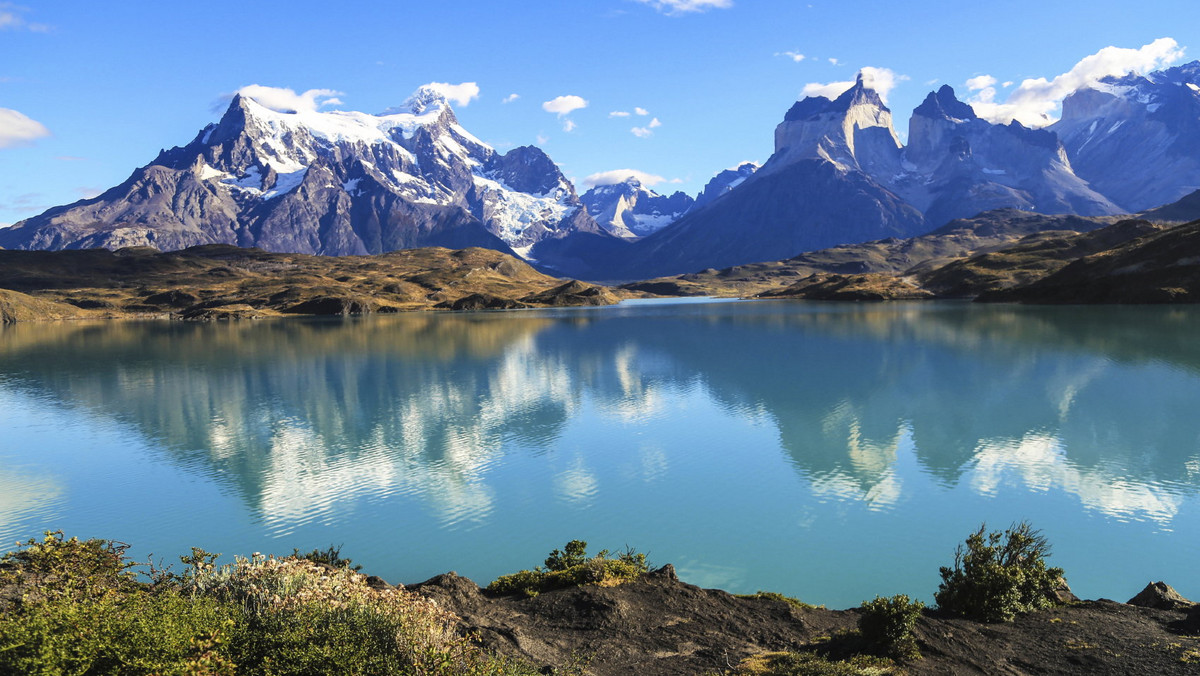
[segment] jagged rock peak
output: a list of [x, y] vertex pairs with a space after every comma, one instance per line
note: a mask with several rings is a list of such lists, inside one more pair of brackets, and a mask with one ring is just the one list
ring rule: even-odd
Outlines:
[[844, 114], [855, 106], [864, 105], [874, 106], [884, 111], [890, 112], [876, 90], [865, 84], [863, 75], [860, 71], [853, 86], [833, 100], [823, 96], [809, 96], [795, 103], [785, 116], [784, 122], [805, 121], [813, 121], [827, 114]]
[[914, 109], [913, 114], [933, 118], [944, 118], [959, 121], [978, 119], [974, 109], [968, 104], [958, 100], [952, 87], [948, 85], [944, 85], [935, 92], [930, 92], [921, 105]]

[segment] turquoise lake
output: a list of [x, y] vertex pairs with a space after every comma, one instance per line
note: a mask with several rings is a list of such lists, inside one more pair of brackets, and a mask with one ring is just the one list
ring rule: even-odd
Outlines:
[[607, 308], [194, 324], [174, 322], [45, 323], [0, 327], [0, 541], [7, 546], [50, 529], [129, 542], [134, 557], [170, 563], [194, 546], [230, 555], [342, 546], [342, 554], [391, 582], [413, 583], [452, 569], [484, 585], [498, 575], [533, 566], [570, 539], [586, 539], [593, 548], [645, 550], [654, 566], [672, 562], [685, 582], [737, 592], [776, 591], [832, 607], [851, 607], [878, 594], [904, 593], [930, 601], [956, 545], [983, 522], [998, 529], [1025, 518], [1045, 532], [1077, 595], [1127, 600], [1151, 580], [1165, 580], [1191, 599], [1200, 591], [1200, 307], [1109, 308], [771, 302], [640, 301]]

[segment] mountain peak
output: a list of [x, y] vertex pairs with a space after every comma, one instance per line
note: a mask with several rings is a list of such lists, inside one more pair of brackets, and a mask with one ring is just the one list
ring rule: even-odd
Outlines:
[[433, 112], [437, 109], [449, 108], [449, 101], [443, 93], [430, 86], [421, 86], [402, 104], [417, 116], [429, 112]]
[[958, 100], [952, 87], [948, 85], [944, 85], [935, 92], [930, 92], [920, 106], [915, 109], [912, 114], [932, 118], [941, 118], [964, 121], [978, 119], [974, 109], [968, 104]]

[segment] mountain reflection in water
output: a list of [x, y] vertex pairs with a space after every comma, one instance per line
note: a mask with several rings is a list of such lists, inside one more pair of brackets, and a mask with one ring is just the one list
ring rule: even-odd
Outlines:
[[[116, 422], [184, 475], [210, 482], [240, 502], [267, 536], [283, 537], [304, 528], [343, 528], [358, 518], [427, 519], [431, 530], [501, 527], [511, 503], [569, 510], [574, 524], [625, 513], [619, 503], [655, 504], [647, 491], [673, 503], [708, 499], [683, 486], [705, 486], [697, 475], [771, 466], [793, 468], [785, 492], [820, 505], [858, 504], [875, 513], [893, 512], [933, 491], [968, 492], [983, 501], [1014, 493], [1070, 496], [1083, 511], [1169, 533], [1181, 509], [1194, 509], [1200, 480], [1200, 347], [1200, 314], [1188, 308], [1033, 308], [930, 304], [839, 305], [771, 303], [650, 304], [601, 309], [225, 323], [51, 323], [8, 326], [0, 330], [0, 393], [9, 398]], [[63, 502], [55, 468], [38, 469], [31, 450], [0, 445], [0, 537], [27, 536], [70, 512], [45, 506]], [[754, 523], [762, 514], [734, 509], [729, 523]], [[721, 564], [696, 560], [694, 571]], [[652, 508], [689, 513], [677, 504]], [[715, 430], [732, 424], [756, 431]], [[757, 479], [733, 476], [748, 487]], [[540, 550], [521, 555], [534, 563]]]

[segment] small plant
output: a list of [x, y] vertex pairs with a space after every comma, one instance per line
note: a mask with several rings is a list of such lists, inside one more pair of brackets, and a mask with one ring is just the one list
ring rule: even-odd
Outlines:
[[1056, 603], [1055, 591], [1064, 584], [1062, 568], [1047, 568], [1044, 558], [1050, 554], [1050, 544], [1040, 531], [1023, 521], [1002, 532], [986, 532], [986, 523], [968, 537], [965, 544], [956, 549], [953, 567], [941, 567], [940, 573], [943, 580], [935, 596], [938, 606], [952, 613], [985, 622], [1011, 622], [1017, 614], [1051, 606]]
[[743, 660], [732, 674], [736, 676], [887, 676], [902, 673], [893, 662], [885, 658], [863, 655], [854, 656], [846, 660], [834, 660], [812, 652], [782, 652], [761, 654]]
[[760, 590], [753, 594], [735, 594], [735, 598], [748, 599], [766, 599], [785, 602], [798, 609], [809, 610], [821, 608], [825, 606], [817, 606], [803, 602], [796, 598], [787, 596], [777, 592], [764, 591]]
[[586, 553], [587, 542], [573, 539], [562, 550], [554, 549], [545, 561], [545, 568], [539, 567], [499, 577], [486, 588], [490, 591], [500, 593], [522, 593], [528, 596], [535, 596], [542, 591], [591, 584], [603, 586], [611, 586], [636, 579], [648, 571], [646, 555], [629, 549], [610, 559], [608, 550], [602, 550], [595, 556], [589, 558]]
[[[564, 545], [564, 552], [554, 548], [544, 562], [545, 568], [550, 571], [563, 571], [575, 566], [583, 564], [587, 560], [586, 553], [587, 541], [573, 540]], [[606, 549], [598, 555], [603, 558], [607, 553]]]
[[351, 565], [353, 560], [341, 557], [341, 545], [335, 546], [331, 544], [327, 549], [323, 550], [315, 549], [308, 553], [302, 553], [297, 549], [293, 548], [293, 556], [299, 559], [303, 559], [317, 563], [327, 564], [336, 568], [349, 568], [355, 571], [361, 571], [362, 565]]
[[864, 602], [858, 626], [863, 639], [881, 653], [893, 657], [908, 659], [915, 659], [920, 657], [913, 631], [924, 607], [921, 601], [911, 601], [907, 595], [900, 594], [889, 598], [878, 596], [870, 602]]

